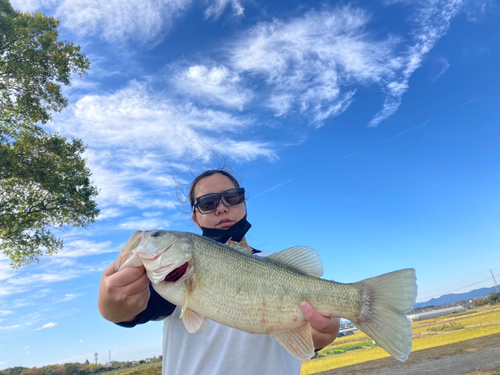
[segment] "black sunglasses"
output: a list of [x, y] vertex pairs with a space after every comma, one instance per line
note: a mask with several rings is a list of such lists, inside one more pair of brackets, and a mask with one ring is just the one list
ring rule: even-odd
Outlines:
[[197, 207], [200, 214], [207, 214], [212, 212], [216, 210], [219, 205], [220, 201], [227, 207], [236, 205], [244, 202], [245, 198], [245, 188], [233, 188], [220, 193], [216, 193], [204, 195], [197, 198], [196, 199], [193, 206], [193, 213]]

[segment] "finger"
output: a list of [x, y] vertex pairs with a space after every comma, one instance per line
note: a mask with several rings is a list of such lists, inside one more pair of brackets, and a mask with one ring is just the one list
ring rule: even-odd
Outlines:
[[334, 329], [333, 324], [329, 317], [325, 317], [318, 313], [314, 309], [309, 303], [304, 302], [300, 305], [305, 318], [308, 321], [312, 328], [320, 332], [330, 332]]
[[142, 302], [142, 304], [146, 305], [149, 300], [150, 294], [149, 285], [149, 281], [148, 279], [146, 286], [142, 288], [136, 290], [131, 293], [129, 297], [134, 300], [138, 302]]
[[150, 282], [148, 278], [146, 273], [145, 273], [138, 279], [137, 279], [131, 283], [124, 287], [124, 293], [132, 295], [138, 293], [143, 293], [146, 289], [146, 291], [149, 290], [149, 284]]
[[104, 276], [110, 276], [115, 273], [115, 269], [114, 271], [115, 266], [115, 262], [113, 262], [104, 270], [103, 275]]
[[127, 286], [142, 278], [146, 275], [146, 271], [144, 267], [140, 266], [141, 267], [129, 267], [121, 270], [110, 276], [110, 280], [109, 283], [117, 287], [122, 287]]

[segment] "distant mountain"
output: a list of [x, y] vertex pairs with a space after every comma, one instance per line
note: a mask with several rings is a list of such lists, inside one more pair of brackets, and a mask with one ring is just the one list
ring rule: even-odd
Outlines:
[[438, 298], [433, 298], [426, 302], [419, 302], [414, 305], [414, 308], [430, 306], [432, 305], [436, 306], [447, 305], [461, 301], [474, 299], [480, 297], [486, 297], [490, 294], [496, 292], [495, 286], [490, 288], [484, 288], [476, 289], [466, 293], [456, 294], [447, 294], [442, 296]]

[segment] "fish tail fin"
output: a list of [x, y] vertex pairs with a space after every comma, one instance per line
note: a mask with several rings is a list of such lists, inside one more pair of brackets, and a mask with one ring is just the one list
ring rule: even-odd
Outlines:
[[356, 283], [360, 291], [362, 301], [361, 310], [353, 322], [358, 328], [370, 336], [376, 343], [390, 354], [402, 362], [407, 359], [412, 347], [412, 327], [406, 315], [413, 308], [417, 293], [415, 269], [405, 269], [364, 280]]

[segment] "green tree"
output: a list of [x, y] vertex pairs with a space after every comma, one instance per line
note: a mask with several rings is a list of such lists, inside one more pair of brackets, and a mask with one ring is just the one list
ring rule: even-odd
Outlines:
[[476, 305], [477, 306], [490, 305], [499, 304], [500, 302], [500, 293], [498, 292], [494, 292], [496, 293], [491, 293], [489, 296], [482, 300], [477, 302]]
[[37, 260], [43, 254], [52, 255], [62, 248], [64, 241], [55, 237], [52, 228], [70, 225], [87, 227], [99, 213], [94, 199], [97, 195], [97, 189], [90, 181], [91, 174], [85, 163], [83, 156], [86, 146], [78, 139], [69, 140], [56, 134], [47, 133], [41, 126], [51, 120], [51, 114], [65, 108], [68, 103], [63, 94], [63, 86], [70, 86], [72, 74], [85, 75], [91, 64], [78, 47], [67, 41], [58, 41], [58, 21], [39, 12], [30, 13], [15, 11], [7, 0], [0, 0], [0, 249], [11, 261], [11, 265], [16, 268]]
[[62, 92], [63, 86], [70, 86], [72, 74], [86, 75], [91, 63], [80, 51], [80, 47], [66, 41], [58, 41], [58, 29], [59, 21], [40, 12], [19, 12], [13, 9], [8, 0], [0, 0], [0, 89], [1, 93], [0, 102], [0, 122], [5, 133], [15, 133], [24, 126], [32, 129], [32, 124], [39, 123], [43, 124], [50, 120], [52, 111], [60, 111], [66, 107], [68, 103]]

